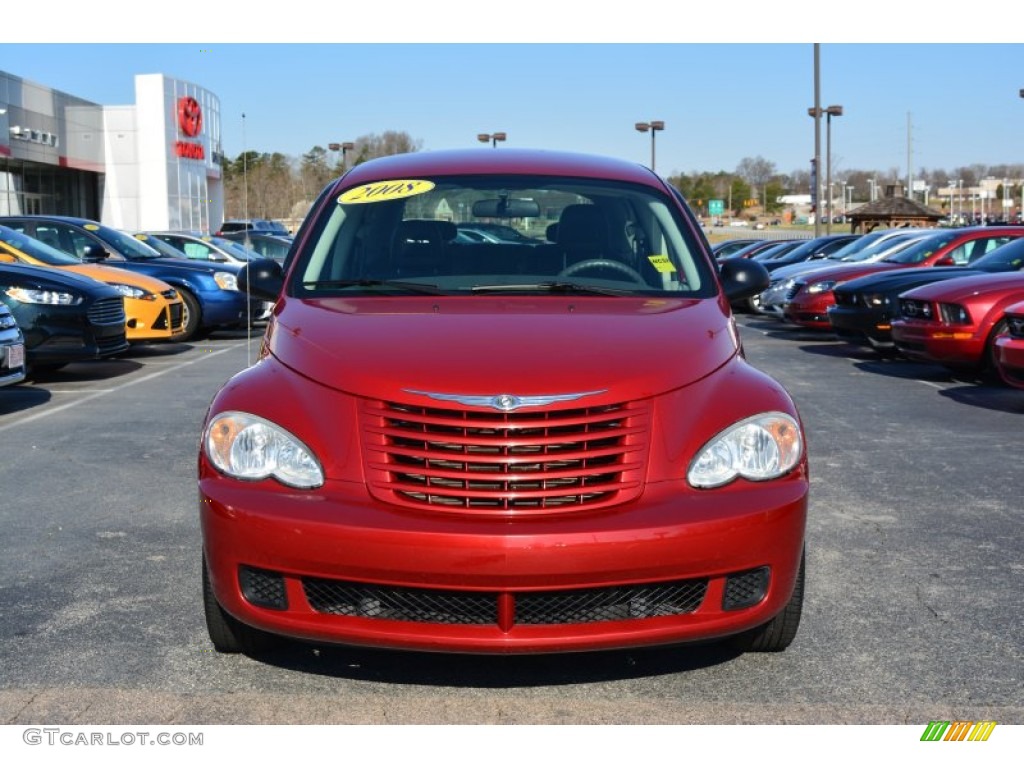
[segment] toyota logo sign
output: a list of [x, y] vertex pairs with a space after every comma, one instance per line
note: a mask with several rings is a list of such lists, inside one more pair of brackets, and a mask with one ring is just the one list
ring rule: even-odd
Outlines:
[[201, 108], [197, 100], [192, 97], [183, 97], [178, 100], [178, 119], [179, 125], [183, 133], [190, 137], [194, 137], [198, 136], [202, 128], [202, 113]]

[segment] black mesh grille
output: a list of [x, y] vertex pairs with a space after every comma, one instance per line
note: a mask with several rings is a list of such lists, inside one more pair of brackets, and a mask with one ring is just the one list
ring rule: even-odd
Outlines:
[[96, 339], [96, 346], [100, 353], [120, 351], [128, 346], [128, 344], [125, 331], [120, 332], [122, 333], [106, 335]]
[[303, 584], [306, 596], [312, 608], [318, 612], [348, 616], [422, 623], [461, 624], [495, 624], [497, 620], [497, 594], [456, 591], [443, 591], [376, 586], [316, 579], [304, 579]]
[[770, 575], [770, 569], [766, 566], [752, 570], [732, 575], [727, 578], [723, 601], [723, 610], [735, 610], [752, 606], [760, 602], [766, 596]]
[[284, 610], [287, 606], [287, 602], [284, 579], [280, 574], [268, 571], [242, 566], [239, 572], [240, 585], [243, 595], [248, 602], [258, 606]]
[[115, 298], [101, 299], [94, 302], [87, 312], [90, 322], [96, 325], [109, 325], [126, 324], [126, 318], [123, 299], [119, 296]]
[[[513, 593], [508, 624], [555, 625], [642, 619], [691, 613], [699, 607], [707, 590], [707, 580], [690, 580], [670, 583], [550, 592]], [[429, 590], [378, 586], [317, 579], [304, 579], [303, 584], [306, 596], [312, 608], [320, 613], [422, 623], [493, 625], [499, 622], [499, 593]]]
[[521, 594], [516, 597], [516, 622], [524, 624], [568, 624], [649, 618], [684, 614], [692, 612], [700, 606], [707, 588], [706, 580], [691, 580], [677, 583], [633, 586], [592, 590], [575, 590], [559, 592]]

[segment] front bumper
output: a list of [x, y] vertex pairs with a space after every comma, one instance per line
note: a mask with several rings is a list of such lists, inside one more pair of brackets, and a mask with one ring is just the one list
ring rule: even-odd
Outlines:
[[126, 335], [129, 342], [157, 341], [169, 339], [183, 330], [183, 301], [177, 297], [170, 299], [159, 295], [155, 300], [125, 299], [126, 325]]
[[[407, 649], [489, 653], [535, 653], [617, 648], [714, 639], [763, 625], [782, 610], [791, 597], [803, 550], [808, 483], [802, 470], [770, 483], [738, 482], [724, 488], [698, 492], [680, 481], [648, 484], [640, 500], [601, 512], [527, 519], [474, 519], [472, 515], [430, 515], [389, 507], [371, 499], [362, 484], [333, 481], [314, 492], [291, 491], [271, 481], [244, 483], [220, 477], [201, 460], [199, 504], [205, 551], [214, 593], [225, 610], [246, 624], [284, 636], [313, 641]], [[736, 592], [767, 567], [770, 576], [750, 604], [736, 604]], [[579, 607], [582, 602], [604, 606], [597, 613]], [[536, 610], [537, 603], [575, 607]], [[451, 607], [471, 605], [470, 618]], [[275, 594], [273, 606], [266, 603], [264, 588]]]
[[892, 346], [891, 319], [887, 313], [852, 306], [834, 305], [827, 308], [827, 316], [831, 327], [839, 338], [860, 343], [869, 343], [873, 346]]
[[894, 323], [892, 331], [894, 343], [901, 353], [911, 359], [960, 367], [976, 367], [982, 364], [985, 340], [970, 328], [938, 325], [933, 323], [927, 324], [916, 321], [901, 320]]
[[808, 328], [830, 330], [832, 326], [829, 320], [828, 309], [834, 302], [831, 291], [810, 297], [799, 296], [795, 299], [787, 302], [783, 305], [783, 318], [788, 322]]

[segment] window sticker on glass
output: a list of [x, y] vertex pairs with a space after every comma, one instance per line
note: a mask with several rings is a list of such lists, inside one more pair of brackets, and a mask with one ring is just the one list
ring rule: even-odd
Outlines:
[[648, 260], [657, 271], [663, 273], [671, 273], [676, 271], [676, 268], [668, 256], [662, 255], [653, 255], [648, 256]]
[[348, 190], [340, 196], [338, 202], [344, 204], [357, 204], [387, 201], [418, 195], [432, 190], [436, 186], [433, 182], [425, 180], [394, 180], [367, 184]]

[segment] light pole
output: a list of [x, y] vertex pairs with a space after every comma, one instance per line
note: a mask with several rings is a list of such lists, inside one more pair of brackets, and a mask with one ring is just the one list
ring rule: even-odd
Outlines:
[[958, 211], [957, 222], [959, 226], [961, 220], [963, 213], [962, 184], [962, 179], [957, 179], [957, 203]]
[[854, 186], [848, 185], [845, 187], [849, 197], [849, 203], [845, 202], [846, 198], [844, 195], [844, 217], [848, 217], [849, 213], [849, 209], [852, 207]]
[[507, 134], [504, 132], [498, 132], [491, 134], [481, 133], [476, 136], [481, 143], [485, 143], [492, 142], [492, 148], [496, 148], [498, 141], [504, 142], [507, 138]]
[[664, 130], [665, 126], [664, 121], [651, 121], [649, 122], [639, 122], [635, 123], [635, 128], [638, 132], [645, 133], [650, 131], [651, 135], [651, 170], [655, 171], [655, 142], [656, 132]]
[[826, 119], [826, 187], [829, 191], [829, 195], [826, 234], [831, 234], [831, 221], [832, 217], [831, 204], [831, 128], [830, 128], [832, 116], [843, 116], [843, 107], [840, 105], [831, 105], [824, 108], [818, 108], [812, 107], [807, 109], [810, 117], [819, 118], [824, 115]]
[[328, 144], [328, 148], [332, 151], [336, 152], [341, 151], [342, 160], [341, 167], [342, 174], [346, 173], [347, 167], [346, 155], [348, 151], [354, 149], [354, 142], [341, 142], [339, 143], [332, 143]]

